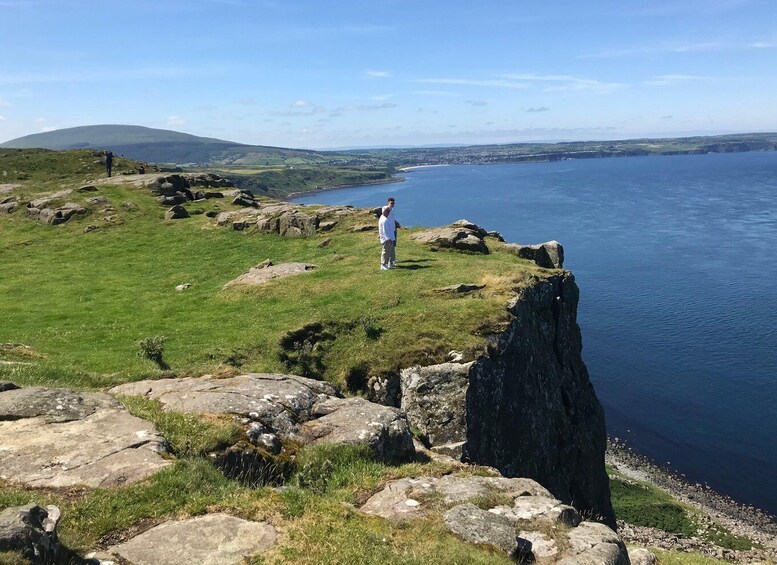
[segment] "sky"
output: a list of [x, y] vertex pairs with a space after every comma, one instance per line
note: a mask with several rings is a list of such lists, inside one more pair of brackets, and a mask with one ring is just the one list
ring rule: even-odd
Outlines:
[[777, 0], [567, 0], [311, 0], [0, 0], [0, 142], [33, 133], [83, 125], [106, 124], [143, 125], [251, 144], [320, 149], [333, 148], [616, 139], [777, 130]]

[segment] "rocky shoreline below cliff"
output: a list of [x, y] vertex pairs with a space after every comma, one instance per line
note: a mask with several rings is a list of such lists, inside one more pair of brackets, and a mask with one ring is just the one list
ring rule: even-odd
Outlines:
[[618, 532], [627, 543], [669, 550], [697, 552], [715, 558], [738, 563], [750, 563], [773, 562], [777, 560], [777, 520], [759, 509], [738, 502], [699, 483], [692, 483], [670, 470], [660, 466], [648, 458], [635, 452], [624, 442], [616, 438], [609, 438], [605, 457], [606, 463], [628, 478], [649, 483], [665, 491], [678, 500], [692, 507], [706, 517], [719, 523], [736, 535], [750, 538], [757, 547], [749, 550], [724, 549], [712, 543], [695, 538], [687, 538], [655, 529], [632, 525], [622, 521], [618, 522]]

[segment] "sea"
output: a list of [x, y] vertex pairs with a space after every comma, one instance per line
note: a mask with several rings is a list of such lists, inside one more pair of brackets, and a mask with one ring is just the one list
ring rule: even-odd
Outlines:
[[557, 240], [565, 246], [565, 267], [574, 273], [581, 292], [578, 320], [583, 336], [583, 356], [606, 415], [608, 433], [664, 467], [744, 503], [777, 516], [777, 152], [609, 158], [538, 163], [441, 166], [415, 169], [404, 174], [405, 182], [327, 191], [295, 199], [299, 202], [374, 207], [384, 203], [388, 195], [396, 198], [395, 215], [402, 225], [440, 226], [464, 218], [490, 230], [498, 230], [508, 241], [529, 244]]

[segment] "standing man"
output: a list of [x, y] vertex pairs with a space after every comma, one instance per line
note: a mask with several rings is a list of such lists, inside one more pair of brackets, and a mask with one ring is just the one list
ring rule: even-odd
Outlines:
[[[388, 209], [389, 211], [388, 221], [390, 222], [393, 227], [394, 231], [394, 249], [396, 246], [396, 237], [398, 230], [401, 226], [396, 220], [394, 214], [395, 199], [392, 197], [387, 198], [387, 203], [382, 210], [384, 211]], [[396, 268], [395, 261], [396, 263], [395, 253], [392, 256], [392, 260], [388, 267], [391, 268]]]
[[387, 206], [383, 208], [381, 216], [379, 220], [379, 236], [382, 246], [380, 270], [387, 270], [393, 267], [395, 262], [395, 246], [396, 230], [395, 223], [390, 218], [390, 208]]
[[105, 162], [106, 172], [108, 177], [111, 177], [112, 169], [113, 157], [113, 153], [110, 151], [108, 151], [105, 156]]

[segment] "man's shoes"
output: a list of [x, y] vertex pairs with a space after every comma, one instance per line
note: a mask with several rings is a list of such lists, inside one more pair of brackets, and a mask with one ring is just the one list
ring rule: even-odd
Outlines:
[[389, 270], [389, 266], [385, 265], [381, 265], [380, 268], [382, 270]]
[[392, 269], [396, 268], [396, 264], [393, 262], [388, 263], [388, 269]]

